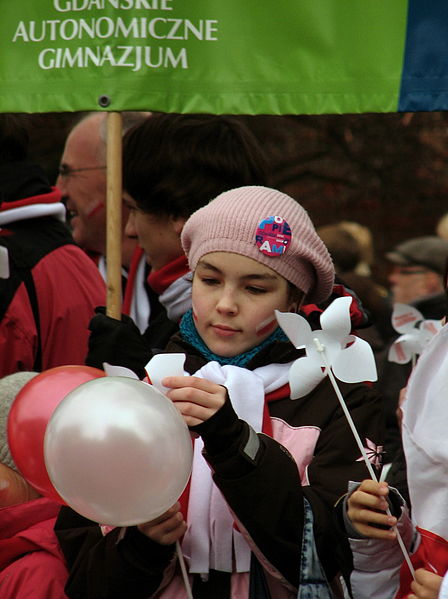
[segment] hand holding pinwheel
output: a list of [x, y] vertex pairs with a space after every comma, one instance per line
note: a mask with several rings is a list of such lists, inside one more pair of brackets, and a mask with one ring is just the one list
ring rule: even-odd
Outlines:
[[[291, 367], [289, 378], [292, 399], [297, 399], [304, 396], [311, 391], [328, 375], [372, 479], [377, 481], [376, 475], [344, 399], [337, 384], [336, 377], [345, 382], [352, 383], [366, 381], [375, 381], [377, 377], [375, 362], [371, 347], [367, 342], [351, 334], [350, 311], [351, 297], [342, 297], [334, 300], [320, 316], [321, 330], [313, 330], [305, 319], [297, 314], [276, 312], [277, 321], [288, 337], [297, 349], [305, 348], [306, 356], [297, 359]], [[397, 528], [394, 527], [401, 550], [413, 576], [414, 570], [405, 546]]]

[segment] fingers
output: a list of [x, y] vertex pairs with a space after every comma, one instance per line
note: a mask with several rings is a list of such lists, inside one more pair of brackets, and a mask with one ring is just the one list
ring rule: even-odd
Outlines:
[[415, 595], [409, 595], [410, 598], [415, 596], [415, 599], [437, 599], [438, 597], [442, 581], [442, 577], [430, 571], [421, 568], [415, 571], [415, 579], [411, 584], [411, 588], [414, 594]]
[[177, 391], [182, 392], [183, 396], [194, 398], [196, 395], [199, 399], [198, 403], [201, 403], [200, 399], [202, 396], [203, 405], [207, 405], [206, 395], [219, 395], [225, 392], [225, 388], [222, 386], [202, 378], [191, 376], [170, 376], [165, 378], [161, 381], [163, 385], [170, 388], [173, 392]]
[[226, 400], [227, 394], [225, 387], [197, 377], [173, 377], [165, 377], [161, 383], [170, 389], [167, 394], [183, 417], [188, 426], [195, 426], [207, 420], [223, 406]]
[[[349, 497], [347, 514], [356, 530], [365, 536], [370, 538], [387, 539], [394, 539], [397, 533], [389, 528], [395, 526], [397, 522], [396, 518], [385, 513], [389, 507], [386, 498], [388, 491], [388, 485], [384, 482], [379, 483], [372, 480], [365, 480], [355, 492]], [[378, 526], [387, 528], [387, 530], [380, 529]]]
[[150, 539], [162, 545], [169, 545], [175, 543], [186, 531], [187, 527], [182, 514], [180, 511], [180, 504], [177, 503], [159, 517], [147, 523], [138, 525], [138, 529]]
[[357, 490], [352, 493], [348, 500], [349, 511], [352, 509], [360, 509], [364, 508], [372, 510], [378, 510], [387, 511], [388, 505], [386, 498], [389, 491], [387, 482], [380, 482], [380, 483], [370, 479], [366, 479], [361, 484]]

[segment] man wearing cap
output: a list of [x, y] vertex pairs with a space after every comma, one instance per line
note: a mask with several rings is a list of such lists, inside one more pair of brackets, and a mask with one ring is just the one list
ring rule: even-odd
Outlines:
[[441, 319], [446, 313], [446, 300], [444, 290], [443, 278], [448, 257], [448, 241], [435, 236], [425, 236], [411, 239], [400, 244], [386, 254], [386, 258], [393, 266], [389, 279], [393, 301], [407, 304], [411, 304], [421, 311], [425, 318]]
[[[389, 277], [392, 302], [411, 305], [420, 311], [425, 319], [442, 319], [447, 313], [447, 300], [444, 288], [444, 279], [445, 267], [448, 257], [448, 241], [435, 236], [422, 236], [405, 241], [386, 254], [386, 258], [393, 265]], [[399, 488], [400, 492], [408, 498], [404, 457], [401, 442], [401, 433], [396, 415], [400, 390], [406, 387], [412, 368], [411, 363], [399, 364], [388, 361], [389, 345], [378, 359], [378, 381], [377, 386], [384, 398], [384, 402], [386, 420], [385, 463], [393, 463], [387, 479], [390, 484]]]

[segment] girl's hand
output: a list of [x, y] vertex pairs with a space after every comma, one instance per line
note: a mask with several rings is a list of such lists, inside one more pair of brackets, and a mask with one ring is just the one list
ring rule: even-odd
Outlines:
[[443, 579], [438, 575], [425, 569], [421, 568], [416, 570], [415, 575], [415, 579], [411, 584], [411, 588], [414, 593], [408, 595], [408, 599], [438, 599], [440, 589]]
[[183, 536], [186, 531], [187, 527], [186, 523], [180, 510], [180, 505], [178, 501], [176, 504], [159, 517], [147, 523], [141, 524], [137, 527], [143, 534], [152, 540], [162, 545], [169, 545], [173, 544]]
[[377, 482], [371, 479], [367, 479], [362, 482], [360, 486], [348, 499], [348, 507], [347, 514], [352, 524], [357, 531], [363, 535], [370, 538], [385, 539], [393, 539], [397, 536], [394, 530], [383, 530], [371, 525], [371, 524], [392, 527], [398, 522], [396, 518], [385, 513], [388, 508], [388, 504], [386, 498], [389, 492], [388, 485], [386, 482]]
[[167, 394], [183, 417], [188, 426], [195, 426], [204, 422], [216, 413], [225, 403], [227, 396], [227, 391], [225, 387], [201, 378], [190, 376], [170, 376], [162, 379], [162, 384], [170, 389]]

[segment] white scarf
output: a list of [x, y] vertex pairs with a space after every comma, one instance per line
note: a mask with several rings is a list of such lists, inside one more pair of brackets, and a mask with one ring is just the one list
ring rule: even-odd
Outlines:
[[191, 307], [191, 291], [192, 285], [191, 272], [188, 272], [171, 283], [159, 296], [159, 301], [165, 308], [169, 319], [174, 322], [178, 322], [181, 318]]
[[134, 283], [134, 287], [130, 309], [130, 315], [142, 334], [148, 329], [151, 308], [148, 295], [145, 288], [146, 274], [146, 259], [144, 254], [142, 254], [138, 265]]
[[[132, 319], [142, 334], [143, 334], [148, 327], [151, 308], [148, 295], [145, 288], [145, 279], [146, 281], [145, 271], [146, 261], [143, 253], [138, 265], [134, 282], [134, 288], [132, 292], [131, 304], [129, 314]], [[100, 255], [98, 262], [98, 269], [105, 282], [107, 282], [107, 271], [106, 256]], [[121, 271], [121, 276], [128, 280], [128, 272], [122, 266]]]
[[[182, 544], [183, 553], [189, 561], [190, 573], [200, 573], [206, 578], [210, 568], [225, 572], [248, 572], [250, 568], [250, 550], [242, 535], [233, 527], [234, 519], [221, 493], [212, 480], [211, 471], [202, 454], [203, 442], [198, 438], [195, 442], [188, 511], [188, 529]], [[230, 365], [221, 366], [216, 362], [209, 362], [193, 375], [226, 386], [233, 407], [239, 418], [245, 421], [258, 433], [262, 430], [265, 395], [288, 383], [289, 371], [292, 363], [284, 364], [272, 364], [250, 371], [244, 368]]]

